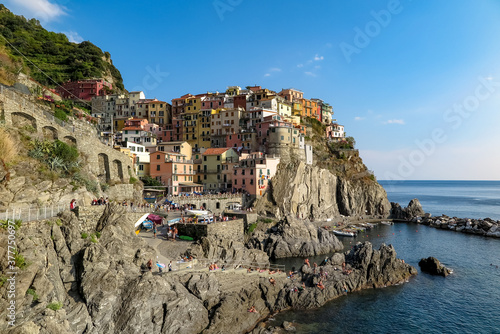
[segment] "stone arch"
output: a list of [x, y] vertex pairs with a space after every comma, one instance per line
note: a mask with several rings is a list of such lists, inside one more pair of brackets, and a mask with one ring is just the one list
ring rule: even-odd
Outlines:
[[109, 160], [107, 154], [103, 153], [99, 153], [98, 156], [98, 162], [99, 168], [98, 177], [101, 183], [108, 183], [110, 180], [110, 175]]
[[122, 163], [120, 160], [116, 159], [113, 161], [113, 165], [114, 171], [115, 171], [118, 178], [123, 182], [124, 180], [123, 172]]
[[220, 202], [216, 202], [216, 209], [220, 209]]
[[23, 112], [14, 112], [11, 114], [12, 124], [14, 127], [21, 128], [28, 125], [34, 127], [32, 128], [37, 129], [37, 123], [36, 119], [32, 116]]
[[202, 205], [205, 210], [207, 210], [207, 206], [206, 203], [203, 203]]
[[44, 126], [42, 129], [43, 136], [46, 138], [54, 140], [58, 139], [58, 133], [57, 129], [51, 126]]
[[68, 144], [72, 145], [77, 146], [77, 142], [76, 138], [75, 138], [72, 136], [65, 136], [64, 139], [64, 141]]

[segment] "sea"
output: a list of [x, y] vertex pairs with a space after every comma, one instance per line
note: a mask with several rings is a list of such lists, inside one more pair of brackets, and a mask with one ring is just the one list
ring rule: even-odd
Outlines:
[[[397, 223], [389, 226], [380, 224], [373, 229], [355, 237], [341, 237], [346, 251], [357, 242], [370, 241], [377, 249], [382, 243], [394, 245], [399, 258], [417, 268], [418, 274], [405, 283], [397, 286], [359, 291], [338, 298], [317, 309], [307, 310], [292, 310], [277, 314], [268, 323], [273, 326], [279, 326], [285, 321], [293, 322], [297, 333], [500, 333], [500, 239], [484, 237], [437, 229], [413, 223]], [[443, 214], [460, 217], [500, 219], [500, 181], [380, 181], [386, 190], [390, 201], [406, 206], [411, 199], [418, 197], [425, 211], [437, 215]], [[453, 274], [445, 278], [422, 273], [418, 265], [419, 259], [433, 256], [453, 270]], [[302, 257], [277, 261], [288, 266], [299, 266], [303, 261]], [[309, 259], [319, 264], [328, 254]]]

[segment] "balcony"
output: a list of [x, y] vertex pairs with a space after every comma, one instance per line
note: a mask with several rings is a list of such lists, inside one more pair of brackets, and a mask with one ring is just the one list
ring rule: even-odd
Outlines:
[[174, 170], [173, 173], [175, 175], [194, 175], [196, 174], [195, 171], [182, 171]]
[[206, 169], [208, 170], [203, 170], [199, 173], [206, 174], [218, 174], [222, 172], [222, 170]]

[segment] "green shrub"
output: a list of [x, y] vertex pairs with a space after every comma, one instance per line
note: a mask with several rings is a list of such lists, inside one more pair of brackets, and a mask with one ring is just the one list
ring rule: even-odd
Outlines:
[[97, 238], [100, 238], [101, 236], [101, 232], [97, 231], [96, 230], [95, 234]]
[[22, 224], [22, 220], [18, 219], [16, 219], [14, 220], [14, 224], [12, 224], [12, 220], [10, 219], [6, 219], [8, 220], [0, 220], [0, 227], [7, 230], [9, 225], [13, 226], [15, 231], [16, 231], [20, 228]]
[[88, 234], [84, 232], [81, 233], [81, 238], [84, 239], [86, 239], [88, 236]]
[[261, 220], [263, 221], [263, 222], [268, 224], [273, 222], [273, 220], [269, 218], [265, 218]]
[[248, 228], [248, 233], [252, 233], [255, 229], [257, 227], [257, 223], [255, 223], [251, 224]]
[[34, 302], [38, 301], [39, 297], [34, 289], [29, 288], [26, 293], [28, 295], [32, 295], [33, 297], [33, 302]]
[[2, 275], [1, 277], [0, 275], [0, 289], [7, 281], [7, 277]]
[[109, 185], [105, 183], [100, 183], [100, 187], [103, 192], [105, 192], [109, 189]]
[[135, 184], [138, 180], [134, 177], [130, 177], [129, 182], [131, 184]]
[[56, 311], [62, 308], [62, 303], [60, 302], [53, 302], [49, 304], [48, 303], [47, 308], [48, 308], [54, 311]]
[[20, 269], [24, 269], [28, 264], [23, 255], [19, 253], [17, 249], [16, 249], [14, 253], [14, 260], [16, 264], [16, 268], [17, 267]]
[[98, 242], [97, 238], [95, 234], [91, 234], [91, 242], [96, 243]]
[[62, 121], [67, 121], [67, 114], [64, 110], [60, 108], [56, 108], [55, 111], [54, 116]]

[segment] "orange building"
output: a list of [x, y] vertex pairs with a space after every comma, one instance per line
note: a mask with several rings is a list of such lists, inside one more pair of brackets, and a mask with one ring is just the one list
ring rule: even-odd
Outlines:
[[185, 155], [179, 153], [158, 151], [150, 155], [150, 175], [167, 187], [168, 194], [177, 195], [183, 193], [201, 192], [203, 189], [203, 185], [192, 182], [195, 174], [193, 160], [188, 160]]

